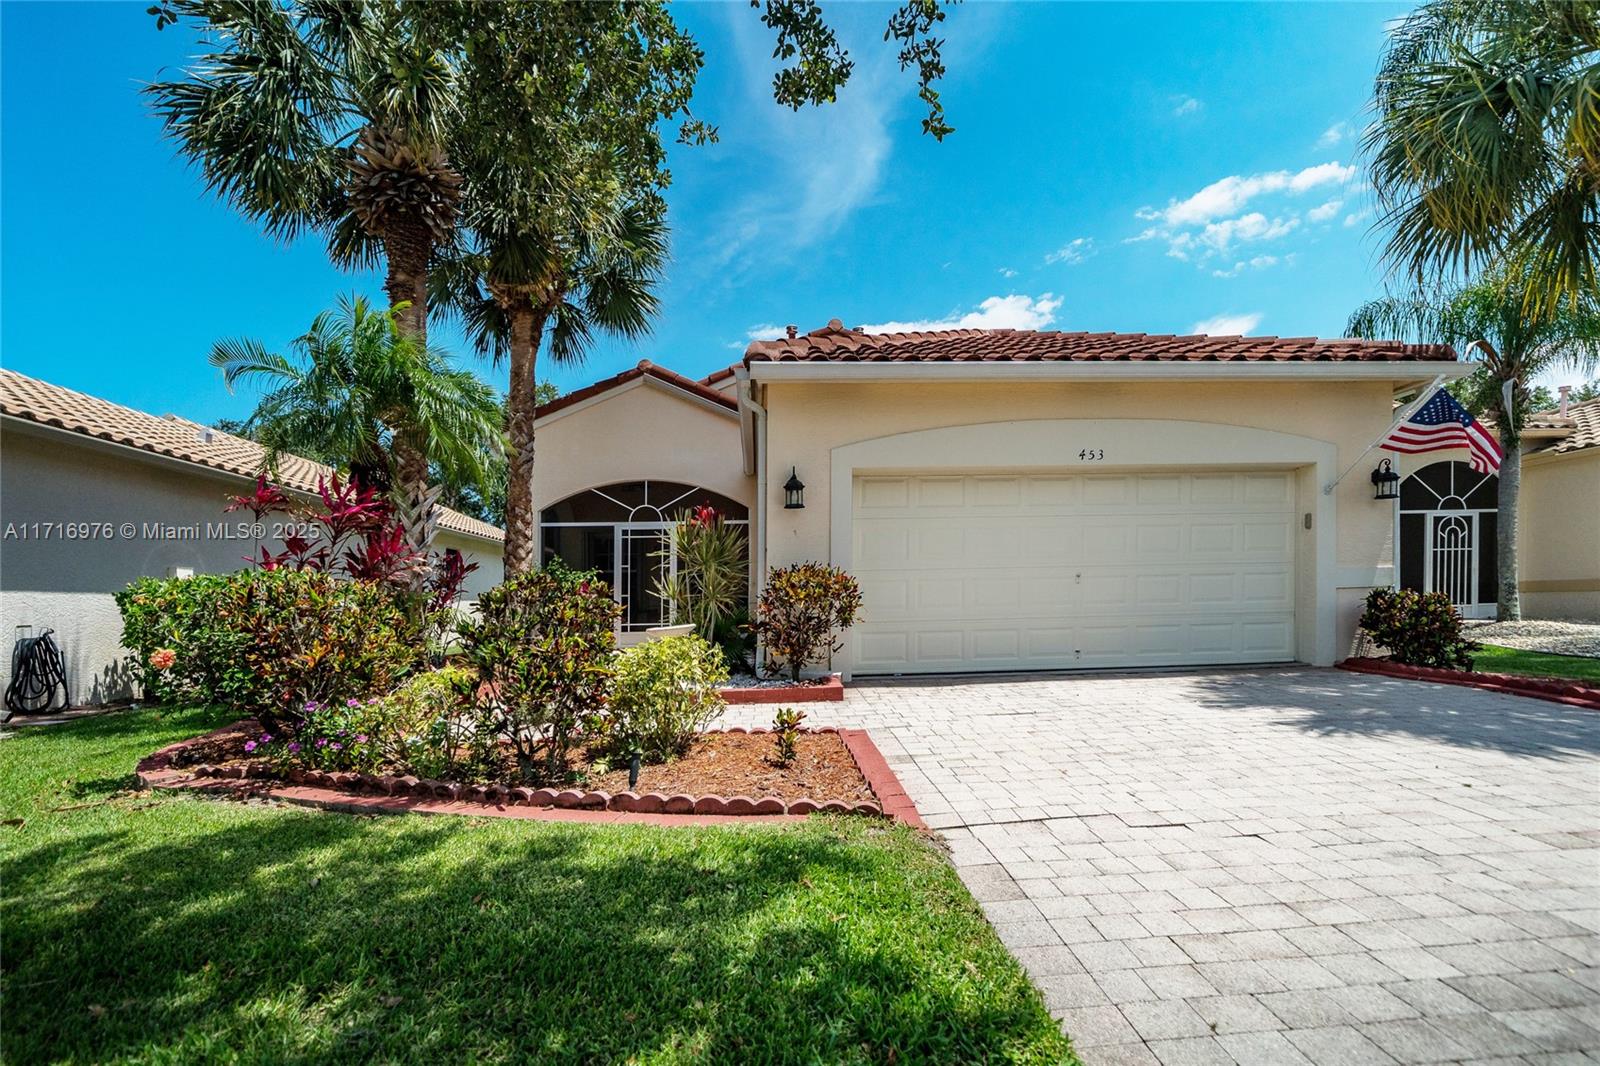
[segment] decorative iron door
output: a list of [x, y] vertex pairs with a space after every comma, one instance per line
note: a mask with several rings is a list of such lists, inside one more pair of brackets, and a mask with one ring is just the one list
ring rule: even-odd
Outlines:
[[1428, 591], [1444, 592], [1464, 615], [1476, 605], [1477, 563], [1477, 514], [1447, 513], [1430, 514], [1430, 531], [1429, 548], [1426, 559], [1427, 571], [1425, 580]]

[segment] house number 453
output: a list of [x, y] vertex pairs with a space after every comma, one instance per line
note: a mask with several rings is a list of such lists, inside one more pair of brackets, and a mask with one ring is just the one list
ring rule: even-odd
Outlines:
[[1103, 461], [1105, 457], [1104, 449], [1081, 449], [1077, 457], [1082, 461]]

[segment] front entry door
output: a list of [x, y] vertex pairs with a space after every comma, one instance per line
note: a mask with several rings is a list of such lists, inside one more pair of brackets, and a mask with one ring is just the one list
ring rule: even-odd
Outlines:
[[1429, 542], [1425, 560], [1425, 589], [1429, 591], [1446, 593], [1464, 618], [1491, 617], [1496, 605], [1478, 603], [1478, 553], [1482, 548], [1479, 533], [1479, 517], [1476, 513], [1436, 512], [1428, 515]]

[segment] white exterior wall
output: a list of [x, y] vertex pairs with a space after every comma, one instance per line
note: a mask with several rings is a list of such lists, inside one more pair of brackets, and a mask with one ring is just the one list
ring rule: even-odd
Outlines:
[[[120, 643], [122, 623], [112, 594], [140, 577], [168, 575], [181, 566], [202, 574], [242, 570], [257, 549], [254, 540], [206, 536], [208, 524], [251, 522], [249, 513], [222, 514], [229, 497], [249, 490], [242, 478], [44, 427], [20, 427], [7, 421], [0, 439], [0, 604], [0, 686], [10, 683], [12, 646], [19, 624], [52, 629], [65, 658], [72, 703], [98, 703], [134, 696], [134, 679]], [[445, 531], [437, 540], [439, 548], [454, 547], [478, 566], [465, 585], [472, 596], [502, 579], [499, 545]], [[33, 523], [112, 523], [112, 539], [64, 539], [53, 531], [48, 539], [33, 536]]]

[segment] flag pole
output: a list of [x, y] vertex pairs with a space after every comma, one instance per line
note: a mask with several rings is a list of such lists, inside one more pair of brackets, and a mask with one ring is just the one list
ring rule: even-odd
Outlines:
[[1360, 464], [1372, 450], [1383, 442], [1396, 427], [1411, 417], [1434, 393], [1445, 379], [1445, 375], [1441, 374], [1435, 377], [1430, 385], [1420, 391], [1417, 398], [1398, 412], [1387, 429], [1370, 443], [1341, 474], [1323, 488], [1323, 495], [1330, 495], [1339, 484]]

